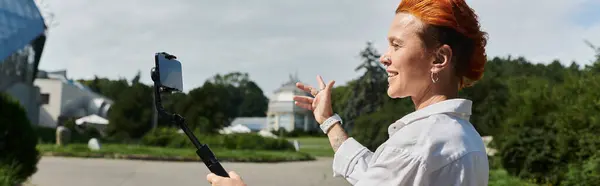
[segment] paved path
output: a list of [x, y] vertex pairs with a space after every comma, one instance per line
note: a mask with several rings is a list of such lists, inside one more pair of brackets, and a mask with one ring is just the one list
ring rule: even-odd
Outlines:
[[[37, 186], [210, 186], [205, 178], [208, 171], [202, 163], [196, 163], [125, 160], [91, 159], [48, 157], [43, 157], [38, 164], [38, 172], [33, 175], [31, 182]], [[314, 161], [270, 164], [262, 163], [222, 163], [227, 170], [234, 170], [239, 173], [249, 186], [309, 186], [316, 185], [339, 186], [349, 186], [348, 182], [340, 178], [333, 178], [331, 170], [331, 157]]]

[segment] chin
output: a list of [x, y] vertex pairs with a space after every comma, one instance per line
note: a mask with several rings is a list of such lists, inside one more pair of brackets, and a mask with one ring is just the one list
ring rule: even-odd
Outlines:
[[403, 91], [390, 87], [388, 87], [387, 93], [390, 98], [404, 98], [409, 96], [405, 94], [404, 95]]

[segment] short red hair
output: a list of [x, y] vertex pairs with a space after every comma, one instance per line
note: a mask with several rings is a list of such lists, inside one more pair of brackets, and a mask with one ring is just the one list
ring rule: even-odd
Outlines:
[[480, 30], [480, 26], [477, 16], [464, 0], [402, 0], [395, 13], [407, 13], [413, 15], [427, 25], [424, 31], [425, 40], [429, 40], [433, 39], [437, 44], [446, 44], [450, 45], [456, 58], [456, 65], [457, 75], [461, 77], [460, 86], [461, 88], [469, 86], [474, 82], [482, 78], [485, 64], [487, 60], [485, 49], [487, 42], [487, 33]]

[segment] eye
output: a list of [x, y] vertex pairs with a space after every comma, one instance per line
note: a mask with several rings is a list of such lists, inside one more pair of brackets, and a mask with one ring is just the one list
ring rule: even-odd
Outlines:
[[396, 50], [398, 50], [401, 46], [395, 43], [391, 43], [391, 46]]

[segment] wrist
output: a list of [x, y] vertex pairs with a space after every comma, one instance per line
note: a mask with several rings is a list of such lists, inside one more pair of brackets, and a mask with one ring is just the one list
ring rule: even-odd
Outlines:
[[320, 126], [320, 127], [325, 134], [327, 134], [331, 128], [338, 124], [342, 124], [343, 122], [341, 118], [338, 114], [333, 114], [332, 116], [327, 118]]
[[319, 120], [317, 120], [317, 121], [319, 125], [323, 124], [326, 120], [336, 115], [337, 114], [333, 113], [333, 111], [328, 111], [330, 112], [327, 112], [321, 115], [321, 119]]

